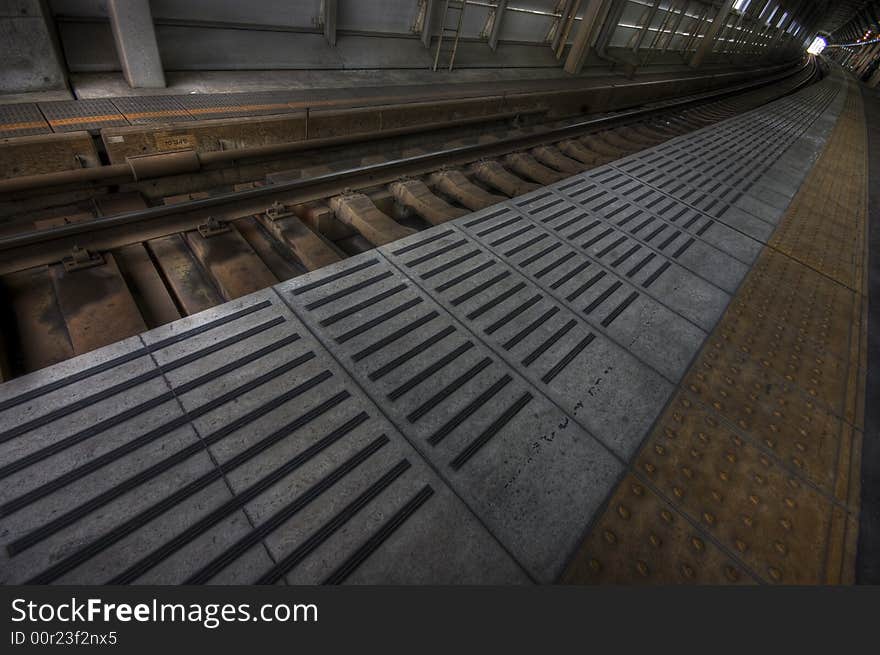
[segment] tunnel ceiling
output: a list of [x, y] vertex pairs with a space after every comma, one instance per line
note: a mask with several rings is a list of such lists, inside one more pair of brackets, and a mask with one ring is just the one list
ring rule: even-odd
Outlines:
[[835, 41], [848, 41], [857, 38], [863, 34], [866, 28], [878, 29], [878, 16], [880, 16], [880, 0], [829, 0], [823, 17], [818, 26], [818, 31], [826, 32], [832, 35]]

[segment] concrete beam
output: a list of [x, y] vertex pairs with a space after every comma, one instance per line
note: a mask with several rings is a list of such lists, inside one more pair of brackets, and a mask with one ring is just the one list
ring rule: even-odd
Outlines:
[[323, 18], [324, 34], [325, 38], [330, 45], [335, 47], [337, 38], [337, 26], [338, 0], [324, 0], [323, 5]]
[[166, 85], [149, 4], [148, 0], [108, 0], [108, 12], [120, 62], [126, 79], [132, 88], [158, 88]]
[[426, 0], [425, 3], [424, 14], [421, 31], [421, 40], [425, 48], [430, 48], [433, 26], [433, 21], [436, 5], [436, 0]]
[[573, 43], [565, 62], [564, 70], [571, 74], [579, 74], [583, 68], [584, 62], [591, 46], [592, 34], [600, 21], [598, 20], [606, 0], [588, 0], [585, 10]]
[[716, 14], [703, 39], [690, 61], [690, 66], [695, 68], [700, 66], [704, 60], [707, 54], [711, 52], [717, 37], [722, 28], [725, 26], [726, 20], [733, 7], [735, 0], [725, 0]]
[[494, 51], [496, 50], [499, 38], [503, 18], [508, 2], [507, 0], [499, 0], [498, 4], [495, 10], [491, 31], [488, 42], [489, 47]]

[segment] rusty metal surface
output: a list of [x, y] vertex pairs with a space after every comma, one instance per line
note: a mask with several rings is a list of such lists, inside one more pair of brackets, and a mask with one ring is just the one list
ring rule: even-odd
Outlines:
[[183, 236], [176, 234], [148, 241], [147, 246], [174, 295], [177, 303], [186, 314], [197, 313], [221, 303], [222, 299], [218, 291], [206, 276], [195, 260]]
[[12, 179], [26, 174], [31, 175], [43, 174], [97, 167], [100, 162], [94, 143], [88, 133], [84, 131], [60, 134], [41, 134], [0, 141], [0, 179]]
[[3, 302], [11, 310], [5, 332], [10, 339], [14, 336], [17, 347], [9, 352], [12, 365], [19, 370], [36, 370], [72, 357], [74, 353], [66, 327], [56, 301], [48, 267], [44, 266], [6, 276], [2, 280]]
[[228, 301], [271, 286], [278, 281], [233, 225], [219, 234], [206, 234], [196, 231], [187, 233], [186, 238], [192, 250], [204, 268], [216, 283], [224, 299]]
[[202, 120], [179, 124], [138, 127], [134, 126], [111, 128], [102, 131], [102, 139], [112, 163], [122, 163], [128, 157], [146, 154], [190, 149], [203, 153], [300, 141], [306, 137], [306, 112], [295, 112], [282, 116], [233, 118], [222, 120]]
[[235, 227], [257, 254], [267, 267], [277, 279], [283, 281], [298, 276], [307, 270], [279, 241], [271, 236], [270, 232], [254, 217], [237, 221]]
[[135, 244], [118, 250], [114, 253], [116, 261], [146, 323], [150, 328], [169, 323], [182, 317], [177, 308], [157, 269], [152, 262], [144, 244]]
[[63, 265], [53, 265], [50, 270], [56, 298], [76, 355], [81, 354], [144, 332], [147, 328], [112, 255], [108, 254], [103, 257], [104, 264], [68, 272]]

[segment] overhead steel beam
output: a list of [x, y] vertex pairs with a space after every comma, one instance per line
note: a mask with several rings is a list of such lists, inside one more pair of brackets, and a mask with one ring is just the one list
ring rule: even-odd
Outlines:
[[634, 53], [638, 53], [643, 43], [644, 39], [647, 34], [659, 8], [660, 4], [660, 0], [654, 0], [653, 4], [650, 9], [645, 12], [646, 19], [644, 24], [638, 34], [632, 49]]
[[[667, 36], [661, 51], [665, 53], [675, 38], [686, 14], [689, 4], [689, 0], [681, 0], [681, 5], [680, 10]], [[671, 7], [669, 11], [673, 11]]]
[[726, 25], [727, 18], [732, 10], [735, 0], [725, 0], [722, 4], [708, 28], [707, 32], [690, 61], [690, 66], [695, 68], [700, 66], [706, 57], [712, 50], [719, 33]]
[[494, 13], [493, 21], [488, 43], [489, 46], [494, 52], [497, 48], [498, 42], [504, 14], [509, 0], [498, 0], [498, 3]]
[[[780, 42], [785, 36], [791, 24], [794, 22], [796, 14], [801, 9], [802, 2], [798, 2], [784, 11], [788, 11], [788, 15], [786, 19], [778, 29], [778, 31], [770, 47], [771, 50], [777, 48]], [[779, 23], [774, 16], [774, 22]]]
[[869, 48], [865, 48], [866, 52], [853, 71], [860, 77], [866, 73], [876, 57], [880, 54], [880, 43], [878, 43]]
[[556, 34], [552, 45], [557, 59], [561, 59], [565, 46], [577, 13], [581, 4], [581, 0], [568, 0], [560, 18], [556, 30]]
[[337, 22], [338, 0], [323, 0], [323, 17], [324, 35], [329, 45], [335, 47], [337, 39]]

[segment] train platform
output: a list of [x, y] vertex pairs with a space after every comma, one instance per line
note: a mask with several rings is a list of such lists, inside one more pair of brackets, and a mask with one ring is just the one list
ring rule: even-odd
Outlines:
[[[270, 74], [216, 74], [214, 83], [210, 75], [192, 75], [166, 89], [130, 89], [97, 76], [96, 82], [81, 81], [75, 98], [45, 100], [41, 94], [0, 95], [0, 139], [87, 131], [95, 135], [105, 128], [180, 125], [184, 127], [202, 121], [251, 118], [325, 111], [377, 106], [445, 102], [478, 98], [518, 101], [545, 94], [591, 94], [583, 103], [599, 106], [616, 93], [624, 103], [640, 104], [631, 97], [640, 90], [649, 92], [653, 99], [698, 92], [753, 80], [756, 75], [768, 75], [791, 67], [794, 61], [773, 66], [746, 68], [714, 65], [698, 72], [687, 66], [667, 67], [633, 77], [605, 72], [573, 77], [556, 70], [474, 70], [447, 74], [428, 71], [275, 71]], [[187, 81], [190, 77], [199, 80], [200, 86]]]
[[868, 376], [869, 219], [869, 180], [878, 151], [868, 149], [866, 106], [877, 102], [837, 69], [821, 82], [747, 113], [90, 353], [0, 385], [0, 583], [289, 583], [568, 583], [851, 584], [872, 562], [856, 560], [875, 533], [874, 483], [862, 489], [862, 457], [876, 452], [876, 423], [865, 402]]

